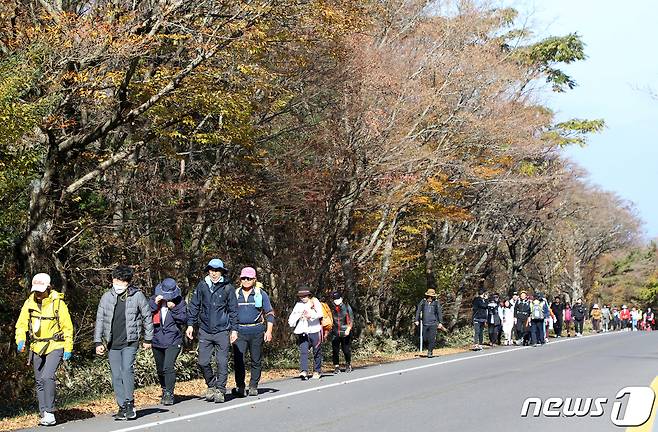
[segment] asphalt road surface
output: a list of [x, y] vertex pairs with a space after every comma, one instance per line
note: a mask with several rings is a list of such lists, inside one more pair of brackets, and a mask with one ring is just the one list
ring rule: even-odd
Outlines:
[[[138, 419], [131, 421], [115, 421], [109, 416], [58, 425], [50, 430], [90, 432], [167, 431], [352, 431], [573, 431], [618, 431], [624, 428], [613, 425], [610, 416], [618, 390], [630, 386], [649, 386], [658, 374], [658, 332], [628, 332], [603, 334], [579, 338], [553, 340], [543, 347], [501, 347], [476, 353], [472, 352], [429, 359], [425, 358], [359, 369], [350, 374], [326, 375], [319, 381], [284, 380], [264, 384], [258, 397], [229, 400], [221, 405], [196, 399], [180, 402], [172, 407], [155, 406], [139, 410]], [[544, 401], [550, 397], [608, 398], [601, 417], [545, 417], [521, 417], [524, 399], [537, 396]], [[651, 426], [652, 419], [644, 426]]]

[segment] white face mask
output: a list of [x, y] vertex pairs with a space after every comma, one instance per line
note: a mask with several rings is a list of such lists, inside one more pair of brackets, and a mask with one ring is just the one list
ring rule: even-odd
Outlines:
[[333, 301], [336, 306], [337, 304], [337, 306], [342, 304], [343, 302], [342, 297], [341, 299], [337, 299]]
[[117, 284], [113, 285], [113, 288], [116, 294], [119, 295], [123, 294], [126, 290], [127, 289], [127, 285], [115, 285]]

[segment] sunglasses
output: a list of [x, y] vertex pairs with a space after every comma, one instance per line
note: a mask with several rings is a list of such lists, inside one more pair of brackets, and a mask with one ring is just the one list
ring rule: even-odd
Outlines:
[[242, 276], [241, 280], [246, 281], [250, 281], [255, 280], [255, 278], [243, 277]]

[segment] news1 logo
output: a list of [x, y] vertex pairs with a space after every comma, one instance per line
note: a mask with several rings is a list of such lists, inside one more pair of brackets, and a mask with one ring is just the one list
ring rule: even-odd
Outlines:
[[[605, 413], [609, 398], [568, 398], [552, 397], [545, 400], [535, 397], [530, 397], [524, 401], [521, 411], [521, 417], [561, 417], [602, 417]], [[650, 418], [654, 404], [655, 394], [651, 387], [625, 387], [618, 392], [610, 412], [610, 418], [613, 424], [620, 427], [640, 426]], [[624, 401], [625, 396], [629, 397]]]

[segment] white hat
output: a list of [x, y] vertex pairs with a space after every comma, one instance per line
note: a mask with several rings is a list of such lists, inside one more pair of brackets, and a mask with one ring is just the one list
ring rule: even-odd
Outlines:
[[33, 277], [32, 282], [32, 286], [31, 291], [41, 292], [45, 292], [50, 285], [51, 279], [49, 275], [45, 273], [38, 273]]
[[594, 304], [593, 307], [593, 309], [599, 309], [599, 308], [598, 304]]

